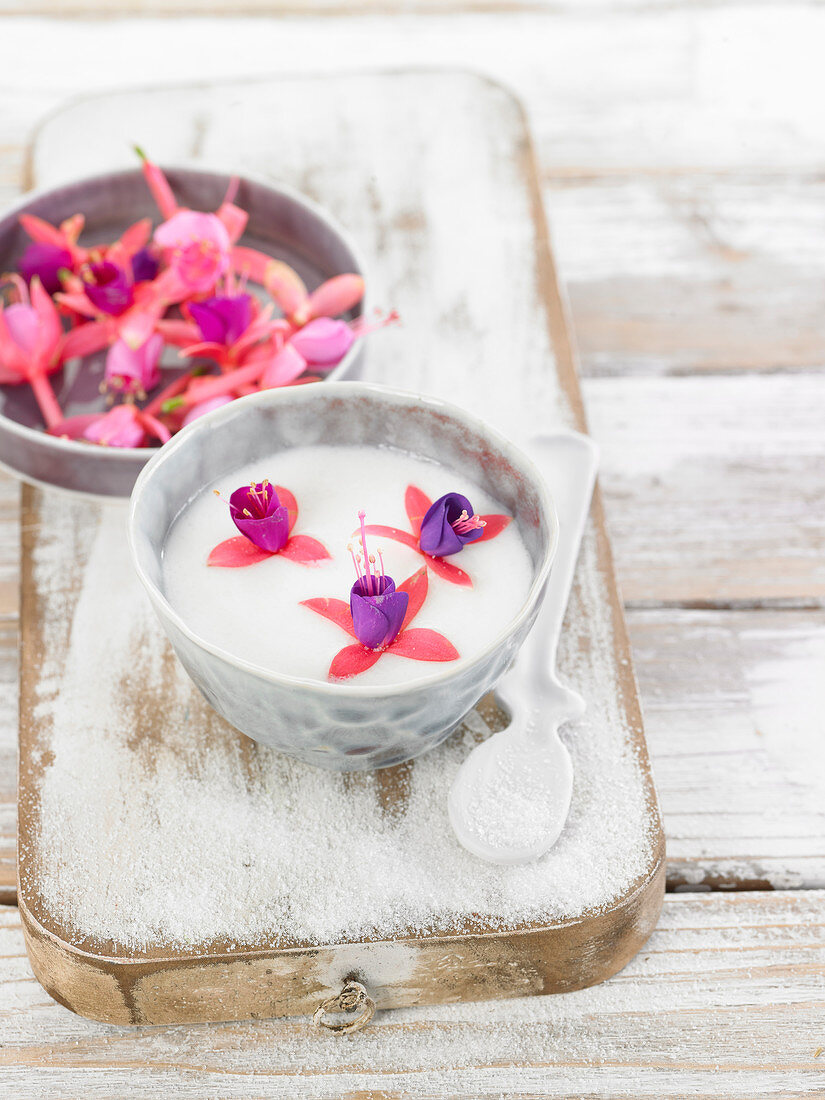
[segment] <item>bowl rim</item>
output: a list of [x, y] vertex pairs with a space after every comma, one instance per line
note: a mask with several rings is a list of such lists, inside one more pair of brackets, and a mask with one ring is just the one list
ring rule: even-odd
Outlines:
[[[291, 387], [286, 390], [274, 389], [246, 396], [204, 415], [177, 434], [154, 455], [141, 471], [131, 494], [127, 525], [128, 541], [134, 569], [153, 603], [189, 641], [221, 660], [242, 671], [287, 688], [307, 689], [342, 698], [388, 698], [431, 687], [455, 677], [488, 657], [519, 629], [540, 599], [556, 554], [559, 532], [557, 513], [544, 479], [533, 460], [506, 436], [473, 414], [440, 398], [372, 383], [349, 381], [336, 383], [334, 387]], [[192, 445], [199, 434], [208, 433], [233, 412], [237, 415], [239, 403], [262, 405], [284, 401], [308, 401], [338, 398], [347, 393], [355, 395], [365, 393], [379, 399], [383, 397], [429, 406], [483, 434], [503, 453], [514, 452], [518, 461], [530, 476], [539, 496], [550, 526], [550, 538], [528, 592], [518, 611], [484, 648], [471, 656], [447, 663], [435, 673], [400, 684], [368, 685], [325, 681], [278, 672], [242, 658], [203, 638], [191, 629], [143, 568], [136, 543], [139, 528], [137, 515], [144, 488], [179, 448]]]
[[[173, 173], [177, 171], [209, 176], [236, 176], [242, 182], [247, 181], [291, 200], [331, 228], [355, 259], [358, 270], [364, 280], [365, 292], [361, 302], [361, 316], [366, 317], [370, 307], [371, 278], [361, 250], [348, 230], [323, 206], [286, 183], [273, 183], [257, 173], [245, 172], [237, 174], [212, 166], [183, 160], [161, 165], [164, 172]], [[69, 179], [53, 186], [31, 189], [0, 209], [0, 222], [25, 211], [32, 203], [62, 191], [101, 180], [140, 175], [141, 167], [113, 169], [107, 172], [97, 172]], [[50, 435], [43, 429], [30, 427], [6, 415], [0, 407], [0, 422], [4, 431], [21, 439], [32, 441], [65, 456], [94, 453], [95, 444]], [[110, 447], [101, 449], [109, 460], [122, 464], [143, 466], [167, 444], [151, 447], [127, 448]], [[341, 361], [323, 378], [324, 382], [334, 381], [345, 375], [362, 351], [365, 337], [357, 336]], [[15, 476], [30, 480], [27, 475], [8, 467]], [[79, 490], [90, 495], [99, 495], [90, 490]], [[39, 484], [52, 485], [41, 480]]]

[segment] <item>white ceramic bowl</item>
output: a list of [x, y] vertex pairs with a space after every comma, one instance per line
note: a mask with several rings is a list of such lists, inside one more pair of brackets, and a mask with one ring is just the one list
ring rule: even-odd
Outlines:
[[[28, 385], [0, 386], [0, 464], [26, 480], [95, 495], [122, 497], [128, 496], [141, 469], [158, 448], [120, 449], [55, 438], [45, 433], [39, 410]], [[242, 176], [235, 202], [250, 214], [242, 243], [290, 263], [311, 290], [326, 278], [349, 271], [366, 277], [362, 260], [346, 232], [320, 207], [288, 188]], [[56, 225], [78, 211], [87, 215], [82, 243], [97, 243], [115, 239], [126, 227], [145, 216], [161, 220], [142, 175], [139, 169], [93, 176], [51, 190], [27, 194], [0, 217], [0, 272], [14, 270], [30, 239], [17, 221], [22, 213], [34, 214]], [[52, 382], [66, 417], [105, 410], [105, 400], [98, 388], [103, 376], [104, 353], [86, 359], [80, 372], [70, 367], [52, 376]], [[180, 205], [211, 212], [220, 205], [231, 176], [196, 168], [169, 168], [166, 172]], [[356, 340], [343, 360], [326, 376], [327, 381], [357, 372], [363, 352], [363, 340]], [[363, 301], [348, 317], [359, 317], [366, 306]], [[163, 370], [167, 382], [181, 367]]]
[[[238, 400], [194, 422], [160, 450], [140, 474], [132, 494], [129, 533], [134, 564], [164, 628], [188, 673], [216, 711], [248, 736], [312, 764], [339, 771], [364, 770], [397, 764], [439, 744], [507, 669], [530, 628], [543, 597], [557, 542], [557, 521], [543, 481], [533, 463], [505, 438], [458, 407], [418, 395], [352, 381], [329, 386], [307, 386], [265, 392]], [[257, 666], [201, 639], [167, 601], [163, 588], [162, 553], [169, 529], [183, 507], [209, 483], [280, 449], [319, 443], [386, 446], [387, 442], [416, 456], [437, 456], [484, 486], [514, 519], [532, 560], [533, 577], [527, 599], [506, 628], [479, 654], [440, 666], [425, 678], [399, 686], [369, 686], [305, 680]]]

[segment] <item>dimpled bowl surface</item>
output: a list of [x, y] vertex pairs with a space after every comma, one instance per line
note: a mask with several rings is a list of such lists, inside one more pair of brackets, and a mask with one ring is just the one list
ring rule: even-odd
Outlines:
[[[44, 432], [40, 412], [28, 386], [0, 385], [0, 464], [25, 480], [94, 495], [127, 498], [141, 469], [158, 448], [123, 449], [102, 447], [51, 437]], [[250, 214], [248, 226], [240, 242], [292, 264], [311, 290], [330, 276], [346, 272], [364, 273], [363, 264], [345, 232], [321, 209], [293, 191], [243, 176], [235, 202]], [[82, 244], [112, 241], [128, 226], [146, 216], [161, 220], [139, 169], [91, 177], [47, 191], [27, 195], [0, 217], [0, 271], [14, 271], [30, 239], [18, 222], [20, 213], [31, 213], [54, 224], [77, 212], [86, 214]], [[106, 410], [106, 401], [99, 388], [103, 375], [105, 353], [86, 358], [80, 371], [74, 362], [52, 376], [55, 392], [66, 416]], [[229, 184], [230, 175], [192, 168], [168, 169], [168, 177], [180, 205], [206, 211], [217, 210]], [[357, 372], [364, 342], [357, 339], [345, 358], [326, 378], [330, 379]], [[165, 353], [164, 383], [182, 369], [174, 349]], [[363, 304], [347, 315], [351, 318], [361, 315]]]
[[[541, 477], [531, 462], [506, 439], [460, 409], [437, 400], [366, 384], [346, 382], [330, 386], [308, 386], [266, 392], [243, 398], [196, 421], [162, 449], [143, 470], [133, 491], [129, 524], [130, 545], [136, 570], [184, 667], [215, 710], [243, 733], [304, 761], [336, 771], [366, 770], [394, 765], [438, 745], [500, 677], [512, 661], [533, 622], [544, 593], [556, 545], [557, 521]], [[516, 522], [532, 561], [533, 579], [527, 600], [505, 630], [478, 655], [440, 666], [425, 678], [409, 684], [381, 687], [304, 680], [252, 665], [197, 637], [169, 604], [163, 591], [162, 554], [168, 531], [183, 507], [206, 485], [240, 467], [281, 449], [318, 443], [387, 445], [417, 456], [436, 456], [486, 487]]]

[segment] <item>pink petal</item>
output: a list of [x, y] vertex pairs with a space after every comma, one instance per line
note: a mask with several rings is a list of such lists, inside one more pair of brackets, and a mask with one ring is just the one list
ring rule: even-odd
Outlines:
[[361, 276], [353, 274], [342, 274], [324, 282], [310, 295], [308, 305], [310, 318], [325, 317], [335, 317], [349, 310], [363, 299], [364, 291], [364, 281]]
[[431, 499], [421, 490], [416, 486], [408, 485], [405, 495], [405, 507], [411, 526], [413, 534], [417, 538], [419, 537], [422, 520], [432, 503]]
[[495, 514], [483, 515], [479, 517], [485, 524], [484, 531], [480, 538], [474, 540], [475, 544], [494, 538], [504, 530], [511, 522], [511, 517], [505, 515]]
[[234, 271], [241, 276], [246, 276], [250, 281], [260, 284], [264, 284], [267, 267], [272, 263], [272, 257], [255, 249], [244, 246], [235, 245], [231, 252], [232, 266]]
[[271, 552], [261, 549], [244, 536], [235, 536], [219, 544], [211, 551], [207, 560], [207, 566], [232, 567], [242, 567], [252, 565], [273, 556]]
[[48, 434], [58, 437], [76, 440], [85, 438], [85, 432], [90, 426], [101, 418], [99, 413], [94, 414], [86, 414], [70, 417], [58, 422], [48, 429]]
[[86, 356], [107, 347], [115, 335], [113, 325], [109, 322], [87, 322], [71, 330], [64, 336], [61, 351], [61, 357], [64, 361], [77, 356]]
[[[3, 372], [2, 382], [18, 382], [24, 379], [28, 363], [28, 358], [17, 342], [8, 323], [8, 311], [14, 307], [9, 306], [4, 309], [0, 305], [0, 368]], [[21, 304], [19, 308], [28, 308]]]
[[[398, 541], [419, 552], [418, 539], [408, 532], [391, 526], [377, 525], [366, 525], [366, 532]], [[361, 530], [356, 530], [351, 534], [355, 535], [359, 534]]]
[[388, 652], [396, 655], [420, 661], [437, 662], [455, 661], [460, 655], [453, 645], [444, 636], [437, 632], [426, 628], [414, 628], [403, 631], [388, 648]]
[[36, 312], [32, 306], [21, 303], [15, 303], [3, 309], [3, 314], [9, 335], [16, 346], [17, 351], [23, 353], [27, 360], [34, 356], [38, 342], [39, 332], [39, 320]]
[[129, 258], [144, 247], [150, 238], [152, 231], [152, 221], [148, 217], [138, 221], [126, 229], [114, 246], [125, 256]]
[[84, 292], [76, 292], [70, 293], [62, 292], [58, 292], [54, 298], [60, 305], [65, 307], [78, 314], [82, 317], [93, 318], [97, 316], [98, 312], [89, 300]]
[[298, 512], [298, 507], [296, 499], [292, 493], [287, 489], [278, 485], [273, 485], [273, 488], [279, 499], [280, 505], [287, 507], [288, 517], [288, 528], [290, 534], [297, 520]]
[[329, 668], [328, 677], [332, 680], [338, 680], [350, 678], [365, 671], [374, 665], [381, 656], [383, 651], [379, 650], [370, 650], [359, 643], [344, 648], [335, 656]]
[[178, 347], [184, 348], [196, 342], [200, 334], [199, 330], [194, 323], [180, 320], [168, 319], [161, 319], [156, 324], [156, 330], [163, 338], [166, 343]]
[[226, 228], [229, 241], [233, 244], [240, 239], [248, 221], [249, 215], [242, 209], [230, 202], [224, 202], [217, 211], [216, 215]]
[[317, 540], [309, 536], [297, 535], [290, 538], [279, 553], [284, 557], [299, 564], [312, 564], [322, 560], [329, 559], [331, 556], [323, 545]]
[[348, 351], [356, 337], [346, 322], [325, 317], [320, 317], [311, 321], [293, 335], [290, 342], [309, 363], [318, 367], [326, 365], [332, 366], [338, 363]]
[[64, 234], [54, 226], [40, 218], [29, 214], [20, 214], [19, 221], [29, 236], [35, 241], [53, 244], [65, 248], [66, 242]]
[[209, 400], [193, 406], [189, 409], [182, 422], [182, 426], [186, 426], [205, 414], [225, 405], [235, 400], [229, 395], [219, 395]]
[[143, 174], [150, 191], [164, 219], [170, 218], [178, 210], [178, 205], [171, 188], [164, 174], [159, 167], [150, 161], [138, 149], [138, 153], [141, 157]]
[[284, 262], [270, 259], [264, 274], [264, 284], [267, 290], [277, 302], [286, 315], [291, 315], [308, 304], [308, 294], [304, 283], [295, 271]]
[[232, 393], [242, 385], [256, 381], [264, 367], [262, 363], [253, 363], [218, 376], [209, 376], [192, 379], [185, 393], [185, 402], [187, 407], [226, 393]]
[[287, 385], [301, 375], [307, 368], [307, 362], [291, 344], [287, 343], [271, 360], [269, 364], [263, 372], [260, 379], [260, 385], [262, 389], [267, 389]]
[[428, 567], [438, 576], [457, 585], [473, 588], [473, 584], [472, 580], [468, 574], [458, 567], [441, 558], [433, 557], [426, 555]]
[[428, 591], [427, 565], [420, 568], [417, 572], [408, 578], [397, 587], [397, 591], [404, 592], [408, 595], [408, 606], [401, 627], [402, 632], [409, 625], [419, 612], [426, 598]]
[[324, 597], [301, 601], [302, 605], [305, 606], [333, 622], [353, 637], [355, 636], [350, 608], [345, 601], [337, 599]]
[[219, 252], [228, 254], [231, 244], [226, 228], [216, 214], [185, 210], [178, 210], [155, 230], [154, 239], [163, 248], [181, 248], [194, 243], [207, 242], [213, 244]]
[[77, 213], [64, 220], [60, 225], [60, 230], [69, 246], [70, 247], [76, 244], [85, 225], [85, 215], [81, 213]]

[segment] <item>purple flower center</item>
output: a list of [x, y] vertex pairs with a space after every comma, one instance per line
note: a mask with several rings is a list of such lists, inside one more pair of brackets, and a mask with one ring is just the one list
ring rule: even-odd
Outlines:
[[272, 553], [276, 553], [283, 548], [289, 538], [289, 514], [287, 508], [281, 504], [273, 485], [266, 479], [261, 482], [240, 487], [233, 492], [229, 500], [231, 518], [240, 532], [257, 546]]
[[419, 544], [422, 551], [434, 557], [445, 557], [461, 551], [465, 545], [482, 537], [485, 522], [475, 514], [472, 505], [466, 497], [457, 493], [447, 493], [434, 502], [423, 517], [419, 538]]
[[133, 304], [134, 298], [132, 286], [124, 270], [108, 260], [100, 263], [91, 264], [84, 274], [84, 278], [86, 295], [96, 308], [107, 314], [115, 316], [121, 315]]
[[159, 269], [159, 263], [152, 250], [148, 247], [144, 247], [134, 254], [131, 259], [132, 274], [134, 282], [152, 281], [156, 276]]
[[226, 345], [234, 344], [247, 329], [252, 321], [252, 297], [249, 293], [235, 296], [212, 297], [201, 302], [194, 302], [189, 305], [189, 311], [200, 331], [204, 341]]
[[351, 544], [348, 548], [352, 557], [357, 577], [350, 594], [350, 607], [355, 635], [361, 644], [373, 650], [383, 649], [393, 642], [402, 628], [409, 600], [407, 593], [397, 591], [394, 581], [385, 571], [382, 550], [377, 550], [377, 557], [369, 553], [366, 542], [365, 515], [363, 511], [358, 513], [361, 526], [360, 553]]
[[59, 274], [62, 269], [71, 270], [73, 262], [71, 253], [66, 249], [54, 244], [42, 242], [34, 242], [28, 246], [19, 262], [19, 270], [24, 279], [29, 283], [34, 276], [39, 276], [44, 289], [52, 295], [61, 289]]

